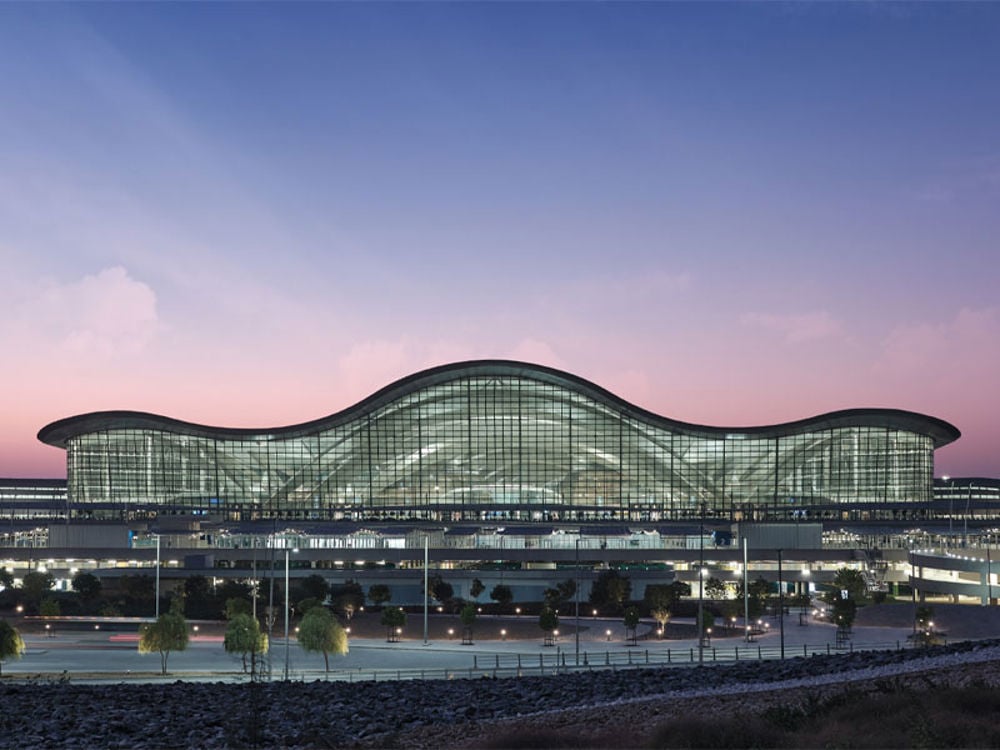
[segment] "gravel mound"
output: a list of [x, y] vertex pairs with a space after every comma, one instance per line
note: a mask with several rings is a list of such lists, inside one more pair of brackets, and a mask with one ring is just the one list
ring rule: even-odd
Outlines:
[[313, 748], [379, 746], [381, 740], [423, 728], [472, 726], [517, 717], [535, 717], [587, 707], [632, 705], [656, 700], [766, 691], [798, 686], [811, 686], [952, 668], [977, 662], [1000, 662], [1000, 640], [961, 643], [921, 650], [867, 652], [763, 662], [753, 661], [706, 666], [583, 672], [559, 676], [439, 681], [361, 682], [192, 683], [79, 685], [71, 682], [29, 683], [4, 680], [0, 685], [0, 748], [224, 748], [251, 747]]

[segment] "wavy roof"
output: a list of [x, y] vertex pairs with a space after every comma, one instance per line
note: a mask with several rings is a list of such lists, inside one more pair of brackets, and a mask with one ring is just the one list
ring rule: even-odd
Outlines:
[[218, 439], [235, 439], [259, 436], [278, 438], [300, 437], [337, 426], [425, 388], [469, 377], [516, 377], [549, 384], [583, 395], [632, 417], [675, 432], [703, 438], [716, 439], [739, 435], [747, 437], [779, 437], [841, 427], [879, 427], [903, 430], [932, 437], [936, 449], [960, 438], [961, 432], [948, 422], [926, 415], [898, 409], [862, 408], [835, 411], [795, 421], [766, 426], [722, 427], [691, 424], [661, 416], [630, 403], [586, 379], [546, 366], [507, 360], [476, 360], [449, 364], [425, 370], [395, 381], [354, 405], [332, 415], [296, 425], [265, 428], [230, 428], [201, 425], [150, 413], [133, 411], [99, 411], [62, 419], [43, 427], [38, 434], [38, 440], [64, 449], [68, 440], [79, 435], [116, 429], [147, 429]]

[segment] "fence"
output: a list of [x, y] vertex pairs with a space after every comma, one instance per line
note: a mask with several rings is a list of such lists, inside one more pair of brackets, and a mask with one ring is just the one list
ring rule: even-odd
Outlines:
[[[345, 681], [388, 681], [418, 679], [465, 679], [539, 676], [603, 670], [636, 669], [656, 666], [665, 667], [752, 661], [774, 660], [782, 658], [781, 646], [743, 645], [745, 646], [705, 647], [699, 652], [698, 648], [655, 650], [628, 650], [579, 653], [579, 664], [575, 651], [558, 650], [544, 654], [475, 654], [469, 668], [378, 669], [333, 670], [327, 673], [295, 671], [292, 679], [323, 679]], [[783, 658], [805, 657], [853, 652], [857, 649], [851, 643], [839, 648], [828, 643], [814, 645], [786, 646]], [[903, 650], [908, 644], [898, 641], [865, 644], [856, 650]]]

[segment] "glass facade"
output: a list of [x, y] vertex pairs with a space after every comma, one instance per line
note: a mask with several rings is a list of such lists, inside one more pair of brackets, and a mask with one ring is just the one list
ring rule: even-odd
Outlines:
[[931, 499], [934, 449], [958, 437], [955, 428], [929, 417], [886, 409], [840, 412], [786, 425], [735, 430], [683, 424], [646, 412], [577, 377], [521, 363], [488, 362], [445, 366], [406, 378], [342, 413], [305, 425], [261, 431], [215, 429], [127, 411], [73, 417], [43, 429], [39, 438], [67, 449], [68, 490], [74, 508], [99, 515], [157, 512], [220, 514], [233, 519], [425, 520], [445, 523], [496, 521], [600, 521], [657, 522], [712, 515], [746, 519], [858, 504], [924, 503]]

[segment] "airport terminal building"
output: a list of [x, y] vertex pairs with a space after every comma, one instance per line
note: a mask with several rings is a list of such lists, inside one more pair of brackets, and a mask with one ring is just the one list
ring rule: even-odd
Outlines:
[[304, 520], [391, 520], [448, 523], [515, 522], [661, 522], [711, 515], [732, 518], [783, 518], [799, 511], [829, 515], [860, 504], [877, 515], [931, 500], [934, 450], [960, 437], [955, 427], [934, 418], [896, 410], [864, 409], [842, 411], [782, 425], [735, 429], [686, 424], [647, 412], [580, 378], [547, 368], [513, 362], [487, 361], [444, 366], [405, 378], [339, 414], [301, 425], [263, 430], [210, 428], [143, 413], [107, 412], [72, 417], [44, 427], [38, 435], [43, 442], [66, 449], [68, 486], [75, 512], [97, 517], [128, 517], [140, 513], [208, 513], [236, 521], [269, 518]]
[[101, 555], [147, 564], [152, 540], [172, 548], [175, 569], [235, 575], [248, 564], [249, 550], [298, 547], [300, 567], [392, 577], [419, 563], [426, 545], [437, 567], [479, 575], [499, 567], [548, 584], [561, 566], [625, 565], [684, 577], [708, 547], [721, 572], [739, 567], [738, 548], [744, 538], [763, 571], [777, 548], [796, 549], [821, 581], [823, 565], [868, 564], [872, 547], [906, 549], [934, 543], [943, 518], [934, 494], [934, 450], [959, 438], [956, 427], [933, 417], [894, 409], [851, 409], [771, 426], [724, 428], [684, 423], [646, 411], [575, 375], [530, 363], [490, 360], [449, 364], [404, 377], [342, 412], [304, 424], [268, 429], [208, 427], [146, 413], [115, 411], [72, 416], [42, 428], [38, 439], [67, 451], [67, 497], [16, 511], [4, 499], [11, 526], [0, 538], [0, 555], [17, 565], [18, 529], [31, 530], [34, 548], [47, 519], [43, 542], [51, 559], [91, 557], [99, 569]]

